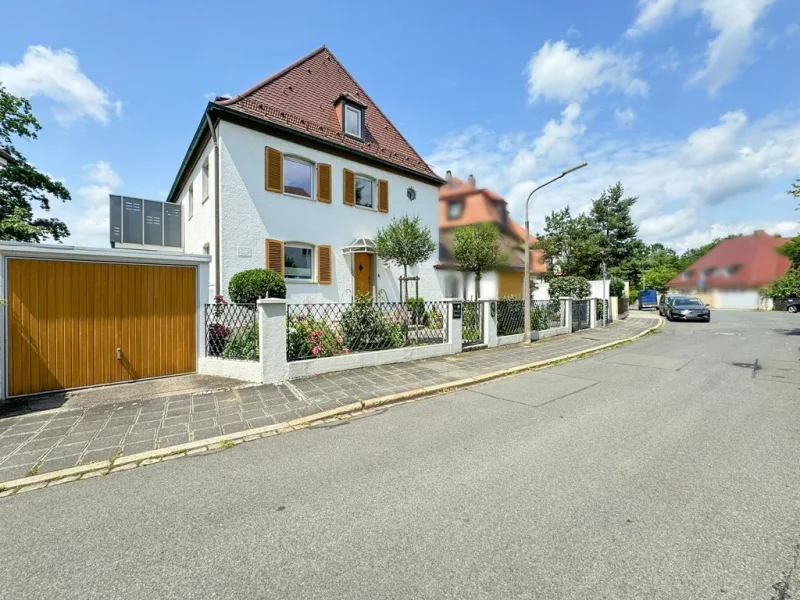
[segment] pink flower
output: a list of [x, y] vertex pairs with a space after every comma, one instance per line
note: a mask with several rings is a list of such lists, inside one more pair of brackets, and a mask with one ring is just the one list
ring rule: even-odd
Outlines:
[[345, 348], [344, 351], [345, 354], [349, 354], [350, 353], [350, 349], [349, 348]]
[[337, 336], [336, 340], [337, 342], [337, 343], [341, 344], [343, 340], [341, 336]]
[[316, 356], [320, 353], [319, 347], [316, 346], [312, 349], [312, 353]]

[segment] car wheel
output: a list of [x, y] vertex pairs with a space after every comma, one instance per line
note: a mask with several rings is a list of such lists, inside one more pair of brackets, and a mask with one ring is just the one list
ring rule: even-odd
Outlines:
[[787, 307], [787, 311], [791, 313], [797, 313], [798, 311], [798, 307], [794, 305]]

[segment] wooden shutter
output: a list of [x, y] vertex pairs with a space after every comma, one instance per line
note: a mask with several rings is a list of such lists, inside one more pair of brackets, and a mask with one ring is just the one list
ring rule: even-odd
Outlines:
[[355, 206], [356, 189], [355, 178], [355, 173], [347, 169], [344, 169], [343, 186], [343, 203], [346, 205]]
[[378, 212], [388, 213], [389, 209], [389, 182], [386, 180], [378, 180]]
[[332, 279], [332, 253], [330, 245], [319, 245], [317, 248], [317, 266], [318, 270], [317, 277], [318, 283], [323, 284], [330, 284]]
[[282, 241], [273, 239], [266, 239], [265, 244], [266, 264], [266, 268], [274, 271], [278, 273], [282, 276], [284, 275], [284, 245]]
[[267, 191], [283, 193], [283, 175], [282, 171], [283, 163], [283, 156], [281, 152], [273, 148], [265, 147], [265, 188]]
[[320, 202], [331, 203], [332, 197], [331, 172], [331, 165], [322, 163], [317, 165], [317, 200]]

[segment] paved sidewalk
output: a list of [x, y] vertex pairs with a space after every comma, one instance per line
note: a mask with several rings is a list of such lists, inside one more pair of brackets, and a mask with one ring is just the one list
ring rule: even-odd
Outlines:
[[89, 463], [176, 445], [288, 421], [355, 402], [455, 381], [508, 368], [560, 357], [637, 335], [655, 324], [656, 317], [648, 315], [611, 324], [608, 328], [589, 330], [536, 342], [528, 346], [514, 345], [407, 363], [357, 369], [291, 381], [284, 384], [255, 386], [214, 393], [183, 394], [81, 409], [60, 409], [0, 419], [0, 483], [36, 474], [41, 474]]

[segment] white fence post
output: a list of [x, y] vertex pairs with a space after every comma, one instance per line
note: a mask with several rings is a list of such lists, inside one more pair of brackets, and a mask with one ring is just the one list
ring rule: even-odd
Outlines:
[[572, 324], [572, 312], [573, 308], [572, 303], [572, 298], [559, 298], [562, 303], [562, 313], [564, 317], [564, 325], [567, 329], [567, 333], [573, 333]]
[[609, 300], [609, 322], [613, 322], [619, 319], [618, 301], [618, 297], [612, 296]]
[[597, 311], [598, 305], [598, 298], [590, 298], [590, 328], [592, 329], [598, 327]]
[[273, 383], [285, 380], [288, 374], [287, 349], [287, 312], [286, 308], [287, 304], [285, 299], [268, 298], [258, 300], [259, 320], [259, 327], [260, 361], [262, 372], [262, 383]]
[[482, 306], [483, 314], [483, 340], [487, 347], [497, 347], [497, 321], [498, 299], [485, 299], [480, 301]]
[[[462, 353], [462, 330], [463, 308], [463, 300], [454, 298], [444, 299], [447, 306], [448, 343], [450, 344], [450, 354]], [[459, 303], [462, 313], [462, 318], [458, 319], [454, 319], [454, 305]]]

